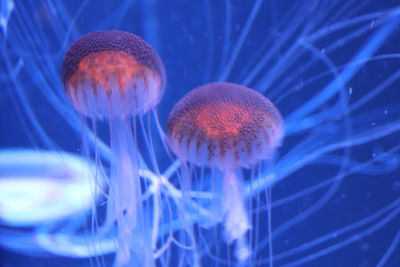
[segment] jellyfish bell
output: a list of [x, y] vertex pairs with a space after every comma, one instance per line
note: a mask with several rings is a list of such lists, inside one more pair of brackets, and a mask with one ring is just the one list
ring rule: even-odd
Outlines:
[[[167, 125], [167, 132], [171, 149], [176, 153], [181, 160], [189, 162], [199, 166], [206, 166], [223, 172], [223, 186], [218, 190], [214, 191], [214, 196], [212, 202], [222, 201], [222, 209], [214, 209], [214, 219], [222, 214], [225, 228], [225, 236], [228, 243], [237, 242], [236, 256], [238, 260], [243, 261], [247, 259], [250, 253], [245, 241], [245, 235], [251, 226], [245, 207], [241, 178], [236, 174], [236, 170], [242, 167], [252, 167], [264, 160], [270, 159], [274, 151], [281, 143], [284, 134], [282, 118], [278, 110], [267, 98], [253, 90], [240, 85], [229, 83], [211, 83], [196, 88], [178, 102], [171, 112]], [[212, 177], [217, 180], [220, 177]]]
[[212, 83], [196, 88], [183, 98], [172, 110], [167, 125], [167, 132], [170, 137], [169, 142], [173, 151], [181, 158], [199, 165], [205, 165], [218, 168], [222, 170], [232, 170], [238, 167], [249, 167], [264, 159], [269, 159], [276, 148], [280, 145], [283, 135], [283, 124], [281, 115], [275, 107], [266, 97], [251, 89], [240, 85], [229, 83]]
[[165, 71], [161, 60], [149, 44], [136, 35], [122, 31], [108, 30], [88, 34], [80, 38], [71, 45], [64, 58], [62, 69], [62, 80], [65, 92], [77, 111], [86, 116], [93, 117], [117, 117], [144, 113], [159, 103], [164, 92], [165, 84]]
[[65, 92], [71, 103], [80, 114], [93, 120], [105, 118], [109, 120], [111, 154], [109, 186], [107, 196], [107, 211], [104, 228], [113, 228], [116, 223], [118, 230], [118, 247], [116, 255], [115, 266], [152, 266], [154, 263], [149, 230], [142, 206], [142, 195], [138, 165], [138, 157], [139, 151], [136, 145], [136, 128], [133, 123], [136, 116], [141, 116], [158, 104], [163, 94], [165, 85], [165, 73], [162, 61], [148, 43], [136, 35], [122, 31], [108, 30], [88, 34], [75, 41], [66, 52], [62, 67], [62, 80]]

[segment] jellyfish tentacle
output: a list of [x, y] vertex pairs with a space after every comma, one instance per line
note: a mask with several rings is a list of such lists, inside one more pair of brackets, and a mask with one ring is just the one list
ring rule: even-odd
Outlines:
[[236, 241], [236, 258], [240, 261], [244, 261], [251, 255], [250, 250], [245, 238], [246, 233], [251, 229], [251, 225], [247, 212], [246, 214], [243, 187], [241, 181], [233, 171], [227, 171], [224, 176], [224, 191], [223, 206], [225, 226], [225, 233], [228, 244]]

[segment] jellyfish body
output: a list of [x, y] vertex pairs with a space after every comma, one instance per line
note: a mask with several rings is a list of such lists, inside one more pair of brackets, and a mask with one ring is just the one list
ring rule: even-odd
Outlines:
[[159, 103], [165, 87], [165, 72], [161, 60], [153, 49], [146, 42], [136, 35], [120, 31], [111, 30], [92, 33], [82, 37], [71, 45], [64, 58], [62, 70], [62, 79], [65, 91], [77, 111], [89, 117], [123, 117], [145, 112]]
[[222, 210], [215, 212], [214, 216], [222, 215], [225, 226], [225, 233], [228, 243], [237, 240], [236, 257], [242, 261], [248, 257], [250, 252], [245, 243], [244, 238], [246, 233], [251, 227], [245, 208], [241, 178], [234, 172], [241, 167], [251, 167], [263, 160], [270, 159], [275, 149], [280, 145], [283, 134], [283, 123], [282, 118], [278, 110], [267, 98], [253, 90], [240, 85], [229, 83], [212, 83], [196, 88], [178, 102], [171, 112], [167, 125], [167, 131], [171, 148], [181, 160], [188, 161], [197, 165], [215, 168], [223, 172], [223, 187], [213, 201], [222, 200]]
[[170, 115], [167, 126], [167, 131], [170, 137], [170, 144], [173, 151], [178, 154], [180, 158], [202, 165], [216, 167], [222, 170], [234, 169], [239, 166], [246, 167], [253, 165], [261, 160], [270, 158], [275, 148], [279, 145], [283, 135], [282, 120], [280, 113], [267, 98], [253, 90], [236, 84], [228, 83], [213, 83], [199, 87], [188, 94], [175, 106]]
[[164, 91], [165, 81], [164, 67], [156, 52], [144, 41], [139, 37], [133, 34], [119, 31], [102, 31], [85, 35], [73, 43], [65, 55], [62, 71], [62, 78], [65, 92], [76, 110], [81, 114], [94, 119], [108, 118], [109, 122], [111, 158], [106, 220], [105, 227], [112, 227], [115, 223], [118, 228], [118, 247], [116, 255], [115, 266], [135, 266], [140, 264], [144, 266], [153, 266], [153, 261], [150, 235], [142, 206], [140, 179], [138, 172], [138, 150], [136, 146], [136, 133], [132, 123], [135, 115], [141, 115], [158, 104]]

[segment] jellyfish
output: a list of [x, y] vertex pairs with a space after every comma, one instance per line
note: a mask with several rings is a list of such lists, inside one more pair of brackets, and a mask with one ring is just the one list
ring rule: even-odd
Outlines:
[[[54, 157], [58, 154], [87, 155], [82, 148], [91, 153], [89, 165], [96, 161], [96, 152], [108, 178], [111, 153], [104, 121], [96, 119], [96, 129], [86, 123], [67, 100], [60, 81], [60, 68], [68, 45], [85, 33], [113, 28], [136, 33], [149, 42], [162, 57], [168, 71], [168, 87], [157, 109], [161, 125], [165, 125], [172, 106], [192, 88], [213, 81], [229, 81], [251, 88], [268, 97], [278, 108], [284, 119], [285, 141], [270, 160], [265, 160], [250, 169], [238, 167], [234, 174], [240, 183], [245, 209], [252, 227], [244, 240], [251, 249], [250, 266], [397, 266], [399, 261], [400, 225], [399, 191], [400, 151], [398, 140], [400, 120], [399, 79], [399, 4], [395, 1], [261, 1], [199, 1], [194, 7], [186, 2], [179, 6], [171, 1], [82, 1], [40, 0], [22, 1], [0, 0], [0, 116], [1, 128], [0, 148], [6, 159], [15, 148], [28, 149], [37, 160], [44, 149]], [[138, 156], [149, 164], [139, 164], [140, 178], [151, 188], [142, 195], [145, 202], [144, 212], [149, 214], [152, 242], [165, 244], [162, 256], [152, 255], [157, 266], [238, 266], [234, 251], [237, 241], [226, 247], [226, 234], [219, 223], [223, 219], [216, 211], [222, 210], [217, 201], [211, 202], [222, 190], [223, 175], [218, 168], [198, 167], [189, 163], [186, 174], [183, 162], [157, 152], [154, 160], [142, 153], [148, 149], [163, 147], [156, 133], [153, 145], [144, 141], [139, 130], [137, 138]], [[94, 258], [105, 259], [104, 267], [112, 264], [116, 249], [114, 234], [102, 234], [101, 228], [112, 229], [100, 219], [99, 231], [92, 232], [91, 215], [82, 216], [80, 209], [74, 214], [49, 210], [40, 218], [48, 218], [46, 222], [31, 221], [30, 214], [14, 209], [22, 221], [30, 221], [29, 228], [8, 225], [7, 216], [0, 219], [0, 264], [12, 266], [27, 265], [60, 266], [75, 266], [98, 265]], [[15, 186], [13, 171], [26, 169], [32, 188], [39, 188], [43, 177], [37, 177], [41, 172], [26, 168], [30, 161], [21, 156], [12, 170], [3, 160], [0, 168], [6, 169], [7, 186]], [[197, 247], [177, 245], [189, 233], [188, 226], [193, 229]], [[96, 202], [98, 214], [100, 218], [106, 203]], [[45, 203], [35, 201], [35, 209], [44, 211]], [[60, 178], [53, 183], [45, 177], [45, 181], [57, 187], [62, 185]], [[160, 165], [160, 173], [151, 168], [151, 162]], [[184, 184], [186, 176], [191, 178], [190, 188]], [[30, 192], [26, 183], [25, 188], [14, 192]], [[8, 202], [7, 209], [17, 207]], [[64, 205], [70, 207], [74, 199]], [[268, 213], [273, 215], [269, 224]], [[0, 172], [0, 180], [6, 176]]]
[[213, 202], [222, 201], [221, 210], [215, 211], [213, 216], [218, 217], [222, 216], [227, 242], [237, 241], [236, 257], [242, 262], [249, 257], [250, 252], [245, 243], [245, 235], [251, 226], [245, 207], [242, 183], [241, 179], [236, 173], [238, 168], [247, 167], [253, 167], [261, 161], [271, 159], [274, 151], [281, 143], [283, 136], [283, 120], [278, 110], [267, 98], [253, 90], [240, 85], [229, 83], [211, 83], [196, 88], [180, 100], [174, 107], [169, 117], [167, 125], [167, 131], [170, 147], [182, 161], [186, 161], [199, 166], [205, 166], [222, 171], [224, 177], [214, 177], [210, 179], [223, 179], [222, 188], [216, 190]]
[[111, 157], [107, 206], [106, 226], [110, 227], [116, 224], [118, 229], [118, 249], [116, 255], [115, 266], [131, 266], [135, 265], [152, 266], [153, 260], [150, 235], [147, 220], [142, 207], [142, 192], [139, 173], [138, 149], [136, 143], [136, 130], [134, 124], [134, 116], [141, 116], [150, 109], [154, 108], [159, 102], [163, 93], [165, 84], [165, 77], [164, 68], [161, 60], [151, 46], [139, 37], [130, 33], [112, 30], [89, 33], [73, 43], [65, 54], [62, 70], [62, 79], [65, 92], [76, 110], [82, 115], [87, 117], [94, 121], [100, 119], [107, 119], [109, 124]]

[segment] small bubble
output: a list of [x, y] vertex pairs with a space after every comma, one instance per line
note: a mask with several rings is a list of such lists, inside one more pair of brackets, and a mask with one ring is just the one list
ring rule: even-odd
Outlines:
[[348, 90], [350, 95], [352, 94], [352, 88], [351, 86]]
[[392, 190], [395, 192], [399, 192], [400, 190], [400, 181], [395, 181], [392, 186]]
[[370, 28], [373, 28], [374, 27], [375, 21], [373, 19], [370, 24]]
[[384, 110], [384, 114], [387, 115], [388, 114], [388, 110]]
[[368, 243], [363, 243], [361, 246], [361, 250], [363, 251], [367, 251], [371, 248], [370, 247]]

